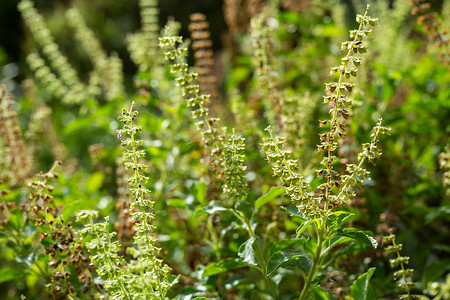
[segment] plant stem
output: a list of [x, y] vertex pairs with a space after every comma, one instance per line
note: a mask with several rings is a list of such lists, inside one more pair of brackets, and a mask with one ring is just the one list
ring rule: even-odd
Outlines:
[[322, 248], [324, 240], [325, 240], [324, 235], [326, 228], [326, 219], [322, 219], [321, 222], [322, 220], [318, 233], [318, 242], [315, 254], [314, 255], [313, 264], [308, 275], [301, 293], [298, 299], [299, 300], [305, 300], [309, 292], [309, 288], [313, 279], [314, 279], [316, 272], [320, 263], [322, 251]]
[[[274, 284], [274, 283], [270, 277], [268, 277], [264, 270], [265, 270], [266, 262], [263, 255], [260, 247], [257, 241], [255, 241], [254, 246], [256, 256], [259, 267], [259, 271], [261, 272], [263, 278], [266, 283], [267, 287], [271, 290], [272, 295], [274, 299], [278, 299], [278, 293]], [[251, 238], [255, 237], [255, 234], [253, 230], [249, 221], [245, 218], [240, 217], [240, 218], [246, 225], [248, 229], [249, 234]]]
[[207, 223], [207, 229], [211, 236], [213, 246], [215, 251], [216, 251], [217, 259], [219, 261], [221, 260], [220, 247], [220, 242], [218, 237], [215, 231], [214, 232], [214, 227], [211, 218], [214, 215], [212, 215], [208, 218]]

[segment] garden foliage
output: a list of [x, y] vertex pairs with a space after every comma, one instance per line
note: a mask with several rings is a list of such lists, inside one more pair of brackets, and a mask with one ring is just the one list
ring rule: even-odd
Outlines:
[[[15, 101], [3, 84], [0, 93], [0, 277], [1, 299], [381, 299], [450, 299], [449, 221], [450, 91], [448, 20], [450, 1], [444, 1], [439, 11], [423, 1], [379, 1], [367, 6], [355, 0], [349, 6], [334, 0], [320, 1], [224, 1], [224, 16], [230, 31], [223, 37], [225, 47], [215, 54], [207, 17], [199, 12], [190, 16], [190, 38], [180, 36], [181, 25], [172, 19], [161, 21], [158, 0], [140, 0], [141, 29], [123, 39], [137, 71], [131, 77], [123, 69], [123, 57], [103, 49], [101, 37], [85, 23], [85, 11], [74, 5], [64, 15], [74, 52], [90, 63], [80, 67], [67, 47], [61, 46], [32, 0], [21, 0], [18, 5], [34, 47], [26, 55], [30, 76], [22, 83], [24, 94]], [[349, 8], [358, 9], [355, 19]]]

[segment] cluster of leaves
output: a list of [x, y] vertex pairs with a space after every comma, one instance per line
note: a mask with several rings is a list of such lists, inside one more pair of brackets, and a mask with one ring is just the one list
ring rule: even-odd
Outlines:
[[[378, 1], [369, 10], [357, 17], [348, 41], [340, 44], [343, 56], [338, 55], [340, 41], [354, 24], [344, 17], [347, 6], [334, 1], [304, 1], [297, 6], [291, 1], [223, 1], [230, 33], [221, 63], [214, 62], [204, 15], [192, 16], [193, 51], [205, 51], [193, 55], [207, 71], [189, 67], [189, 42], [178, 35], [181, 26], [170, 19], [161, 33], [157, 0], [140, 0], [142, 28], [127, 39], [130, 56], [138, 68], [133, 88], [122, 71], [121, 60], [113, 53], [109, 56], [83, 20], [90, 12], [72, 9], [67, 12], [68, 25], [74, 30], [81, 49], [94, 69], [85, 74], [76, 74], [85, 67], [70, 63], [44, 20], [29, 0], [22, 0], [19, 7], [38, 47], [28, 58], [36, 83], [26, 82], [25, 95], [15, 103], [2, 90], [0, 153], [1, 179], [0, 192], [0, 279], [1, 299], [16, 299], [21, 295], [31, 299], [98, 298], [136, 299], [342, 299], [394, 298], [402, 292], [407, 300], [416, 295], [445, 299], [449, 294], [448, 274], [448, 216], [449, 209], [447, 168], [449, 119], [448, 68], [434, 62], [442, 56], [422, 37], [408, 6], [399, 1]], [[384, 249], [397, 255], [390, 261], [380, 246], [387, 215], [397, 233], [388, 237], [392, 244]], [[65, 161], [57, 174], [54, 168], [30, 181], [31, 173], [48, 167], [56, 158]], [[386, 59], [402, 49], [402, 63]], [[440, 31], [448, 22], [436, 13]], [[323, 85], [331, 64], [333, 80]], [[26, 162], [26, 172], [15, 172], [21, 162]], [[205, 80], [211, 86], [202, 86], [202, 74], [215, 79]], [[358, 196], [362, 207], [351, 207]], [[363, 10], [358, 0], [351, 6]], [[383, 36], [396, 38], [387, 44]], [[403, 289], [398, 292], [394, 276]], [[115, 130], [124, 149], [120, 150]], [[118, 108], [125, 107], [117, 120]], [[410, 269], [404, 268], [408, 256]], [[131, 107], [124, 99], [135, 101]]]

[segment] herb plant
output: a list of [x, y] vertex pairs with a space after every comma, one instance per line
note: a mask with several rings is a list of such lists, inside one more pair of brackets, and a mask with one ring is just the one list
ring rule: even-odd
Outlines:
[[[445, 19], [421, 1], [410, 1], [412, 6], [398, 2], [381, 1], [356, 16], [356, 29], [350, 29], [348, 40], [336, 46], [351, 21], [345, 17], [345, 5], [334, 1], [224, 1], [224, 12], [229, 31], [220, 61], [211, 37], [216, 24], [207, 22], [207, 15], [197, 13], [190, 16], [191, 40], [182, 37], [183, 27], [171, 18], [162, 26], [163, 7], [155, 0], [139, 0], [141, 28], [124, 39], [137, 73], [130, 75], [122, 52], [109, 52], [103, 48], [101, 36], [88, 26], [83, 6], [69, 8], [64, 18], [74, 38], [76, 51], [89, 64], [78, 63], [53, 34], [53, 29], [30, 0], [22, 0], [17, 4], [35, 46], [26, 59], [33, 78], [24, 82], [24, 95], [15, 103], [3, 84], [0, 93], [0, 251], [0, 288], [6, 291], [0, 299], [364, 299], [445, 299], [449, 296], [448, 260], [440, 257], [449, 250], [445, 239], [448, 229], [448, 127], [448, 82]], [[419, 38], [407, 43], [411, 32], [423, 33], [435, 42], [435, 49]], [[421, 234], [435, 233], [426, 251], [417, 248]], [[401, 21], [411, 16], [419, 16], [415, 28], [404, 29]], [[416, 113], [419, 109], [434, 128], [427, 129], [422, 118]], [[393, 41], [386, 42], [382, 35], [402, 41], [396, 50]], [[440, 58], [444, 64], [434, 67], [433, 57]], [[403, 62], [394, 62], [397, 55], [405, 55]], [[355, 0], [351, 7], [364, 7]], [[409, 64], [417, 59], [417, 70]]]

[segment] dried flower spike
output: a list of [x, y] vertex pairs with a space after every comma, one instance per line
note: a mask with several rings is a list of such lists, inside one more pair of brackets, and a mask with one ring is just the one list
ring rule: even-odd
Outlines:
[[209, 24], [206, 20], [206, 15], [199, 13], [195, 13], [190, 16], [190, 22], [189, 29], [191, 33], [192, 45], [195, 61], [195, 66], [199, 74], [198, 79], [199, 81], [200, 93], [210, 95], [210, 101], [212, 102], [218, 98], [217, 83], [217, 78], [213, 75], [214, 57], [214, 53], [212, 49], [212, 42], [210, 38]]
[[8, 157], [4, 161], [6, 165], [5, 169], [1, 171], [0, 175], [9, 182], [9, 184], [13, 186], [22, 184], [31, 176], [32, 168], [31, 160], [25, 143], [23, 139], [16, 112], [12, 109], [13, 103], [12, 95], [6, 95], [6, 85], [0, 85], [0, 139], [5, 145], [5, 155]]

